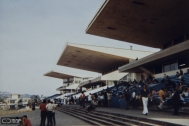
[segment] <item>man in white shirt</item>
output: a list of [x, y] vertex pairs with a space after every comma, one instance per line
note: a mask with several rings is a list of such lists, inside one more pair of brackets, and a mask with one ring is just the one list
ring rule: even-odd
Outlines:
[[111, 107], [111, 94], [108, 90], [107, 95], [108, 103], [108, 107]]
[[55, 126], [56, 126], [55, 111], [57, 106], [58, 105], [53, 102], [52, 106], [53, 104], [52, 117], [52, 121], [54, 125]]
[[101, 93], [100, 95], [101, 107], [104, 107], [104, 95]]
[[52, 101], [48, 100], [48, 104], [46, 105], [47, 113], [47, 118], [48, 120], [47, 125], [53, 125], [52, 122], [52, 112], [54, 108], [54, 105], [50, 102]]
[[91, 93], [89, 93], [88, 98], [88, 102], [90, 105], [91, 102], [91, 98], [92, 100], [91, 95]]
[[183, 98], [184, 97], [188, 97], [189, 96], [189, 92], [187, 92], [187, 88], [186, 87], [182, 93]]

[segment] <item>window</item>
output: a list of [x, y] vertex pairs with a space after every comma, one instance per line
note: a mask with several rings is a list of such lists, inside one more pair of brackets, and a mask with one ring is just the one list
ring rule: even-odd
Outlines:
[[172, 65], [171, 63], [171, 70], [176, 70], [177, 68], [177, 63], [173, 63]]
[[163, 68], [164, 72], [172, 71], [173, 70], [177, 70], [178, 66], [178, 64], [175, 60], [175, 62], [171, 62], [166, 64], [164, 64]]
[[15, 103], [15, 100], [10, 100], [10, 103]]

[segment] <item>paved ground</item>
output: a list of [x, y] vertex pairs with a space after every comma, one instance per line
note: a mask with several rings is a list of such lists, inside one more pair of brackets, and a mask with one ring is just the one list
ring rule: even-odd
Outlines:
[[[80, 125], [84, 126], [85, 125], [91, 125], [81, 120], [71, 116], [58, 111], [56, 111], [56, 119], [57, 125], [55, 126], [61, 126], [76, 125]], [[37, 108], [35, 111], [28, 112], [24, 112], [16, 114], [8, 115], [4, 116], [0, 116], [1, 117], [20, 117], [24, 115], [27, 115], [31, 122], [32, 122], [32, 126], [39, 126], [40, 122], [40, 112]], [[2, 125], [0, 122], [0, 126], [8, 126], [6, 125]], [[11, 125], [9, 126], [13, 126], [15, 125]]]
[[[117, 113], [134, 116], [139, 117], [149, 118], [150, 119], [163, 121], [168, 122], [172, 122], [172, 123], [184, 125], [189, 126], [189, 117], [185, 115], [185, 116], [180, 115], [178, 116], [171, 115], [170, 113], [160, 112], [149, 111], [149, 112], [148, 116], [146, 116], [142, 115], [142, 111], [140, 110], [133, 109], [129, 110], [125, 110], [122, 108], [109, 108], [99, 107], [95, 110], [110, 112], [113, 113]], [[71, 116], [58, 111], [56, 111], [56, 117], [57, 125], [55, 126], [78, 125], [91, 125], [81, 120]], [[0, 116], [1, 117], [20, 117], [26, 114], [31, 121], [33, 125], [34, 126], [39, 126], [40, 118], [40, 112], [37, 108], [35, 111], [27, 112], [23, 112], [16, 114], [8, 115], [4, 116]], [[1, 125], [4, 126], [6, 125]], [[15, 125], [10, 125], [13, 126]], [[77, 107], [79, 107], [78, 105]]]
[[149, 111], [148, 116], [142, 115], [142, 111], [140, 110], [133, 109], [127, 110], [122, 109], [124, 108], [109, 108], [100, 107], [96, 108], [96, 110], [109, 112], [114, 113], [118, 113], [126, 115], [134, 116], [139, 117], [150, 118], [148, 119], [158, 120], [162, 121], [169, 122], [173, 123], [178, 124], [189, 126], [189, 116], [183, 115], [185, 116], [179, 115], [180, 116], [175, 116], [169, 113], [161, 112], [159, 112]]

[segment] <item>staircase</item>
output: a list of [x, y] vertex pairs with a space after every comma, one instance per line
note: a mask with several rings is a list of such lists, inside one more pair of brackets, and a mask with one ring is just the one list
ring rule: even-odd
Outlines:
[[149, 119], [145, 118], [125, 115], [108, 112], [101, 111], [97, 111], [95, 110], [89, 113], [86, 113], [86, 109], [81, 108], [76, 106], [69, 106], [63, 105], [65, 106], [58, 107], [57, 110], [75, 117], [87, 122], [92, 125], [110, 125], [114, 126], [116, 125], [133, 126], [160, 126], [165, 125], [165, 126], [169, 125], [174, 126], [178, 125], [176, 124], [165, 122], [154, 120]]

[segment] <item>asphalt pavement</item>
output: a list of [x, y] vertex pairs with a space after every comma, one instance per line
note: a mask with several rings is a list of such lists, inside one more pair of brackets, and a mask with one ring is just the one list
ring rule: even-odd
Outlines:
[[[56, 126], [79, 126], [90, 125], [90, 124], [85, 122], [81, 120], [76, 118], [64, 113], [57, 111], [55, 112], [56, 122]], [[40, 110], [38, 109], [34, 110], [36, 111], [26, 112], [22, 112], [17, 114], [13, 114], [4, 116], [0, 116], [1, 117], [22, 117], [23, 115], [27, 115], [27, 116], [31, 122], [32, 124], [32, 126], [39, 126], [40, 124]], [[10, 125], [5, 124], [7, 125], [2, 125], [0, 122], [0, 126], [8, 126]], [[13, 125], [11, 124], [10, 126], [16, 126], [18, 125]]]

